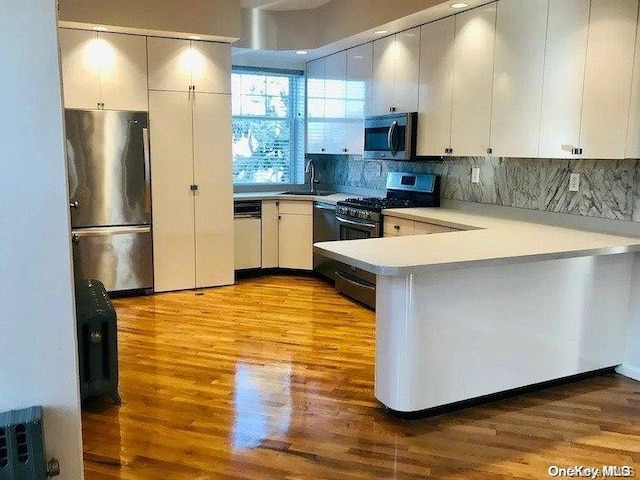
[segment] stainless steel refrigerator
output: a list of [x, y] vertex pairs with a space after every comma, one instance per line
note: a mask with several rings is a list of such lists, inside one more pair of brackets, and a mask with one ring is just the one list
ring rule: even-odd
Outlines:
[[70, 192], [74, 272], [76, 280], [90, 278], [100, 280], [109, 292], [153, 289], [151, 214], [150, 167], [148, 136], [148, 112], [140, 112], [66, 109], [65, 113], [68, 175]]

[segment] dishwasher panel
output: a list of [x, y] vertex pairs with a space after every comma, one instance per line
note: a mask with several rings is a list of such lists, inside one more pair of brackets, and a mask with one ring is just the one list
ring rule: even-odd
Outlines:
[[[313, 242], [332, 241], [340, 240], [340, 230], [336, 218], [336, 206], [331, 204], [318, 202], [314, 204], [313, 219]], [[335, 274], [337, 262], [323, 255], [314, 252], [313, 257], [313, 265], [314, 271], [328, 279], [335, 280], [336, 278]]]
[[261, 202], [235, 202], [234, 207], [234, 243], [235, 257], [234, 266], [235, 270], [256, 269], [262, 267], [262, 247]]

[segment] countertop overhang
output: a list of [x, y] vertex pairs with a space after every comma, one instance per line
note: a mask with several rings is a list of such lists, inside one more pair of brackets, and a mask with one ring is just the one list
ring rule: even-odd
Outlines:
[[464, 231], [437, 234], [405, 236], [359, 240], [314, 243], [314, 250], [326, 256], [378, 275], [397, 276], [442, 270], [452, 270], [478, 266], [503, 265], [590, 256], [626, 253], [640, 251], [640, 238], [604, 234], [463, 212], [448, 208], [384, 209], [383, 214], [406, 219], [458, 228]]

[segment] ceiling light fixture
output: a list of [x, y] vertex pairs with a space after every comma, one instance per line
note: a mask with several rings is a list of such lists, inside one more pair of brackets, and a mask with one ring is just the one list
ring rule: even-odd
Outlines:
[[456, 9], [460, 9], [468, 7], [470, 5], [467, 3], [461, 2], [459, 3], [454, 3], [450, 5], [451, 8]]
[[107, 31], [107, 28], [103, 26], [97, 26], [93, 28], [95, 29], [93, 30], [100, 31]]
[[377, 30], [373, 32], [375, 33], [373, 34], [385, 34], [389, 32], [388, 30]]
[[356, 59], [364, 59], [364, 56], [362, 55], [354, 55], [353, 58]]
[[295, 53], [299, 55], [305, 55], [309, 52], [305, 50], [297, 50]]
[[197, 35], [190, 35], [188, 38], [192, 40], [201, 40], [202, 37]]

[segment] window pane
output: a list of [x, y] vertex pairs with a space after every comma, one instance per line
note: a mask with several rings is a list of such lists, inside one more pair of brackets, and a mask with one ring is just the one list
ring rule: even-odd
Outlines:
[[233, 123], [233, 174], [235, 183], [286, 183], [291, 181], [291, 137], [290, 124], [288, 120], [276, 120], [236, 118]]
[[266, 79], [264, 75], [242, 74], [242, 94], [247, 95], [264, 95], [266, 92]]
[[288, 117], [288, 108], [289, 96], [275, 97], [267, 96], [266, 99], [266, 116], [284, 117]]
[[242, 95], [241, 98], [241, 111], [243, 115], [265, 116], [266, 112], [265, 103], [265, 97], [261, 96], [256, 96]]
[[268, 77], [266, 82], [267, 86], [266, 94], [273, 96], [289, 96], [289, 77], [272, 77]]

